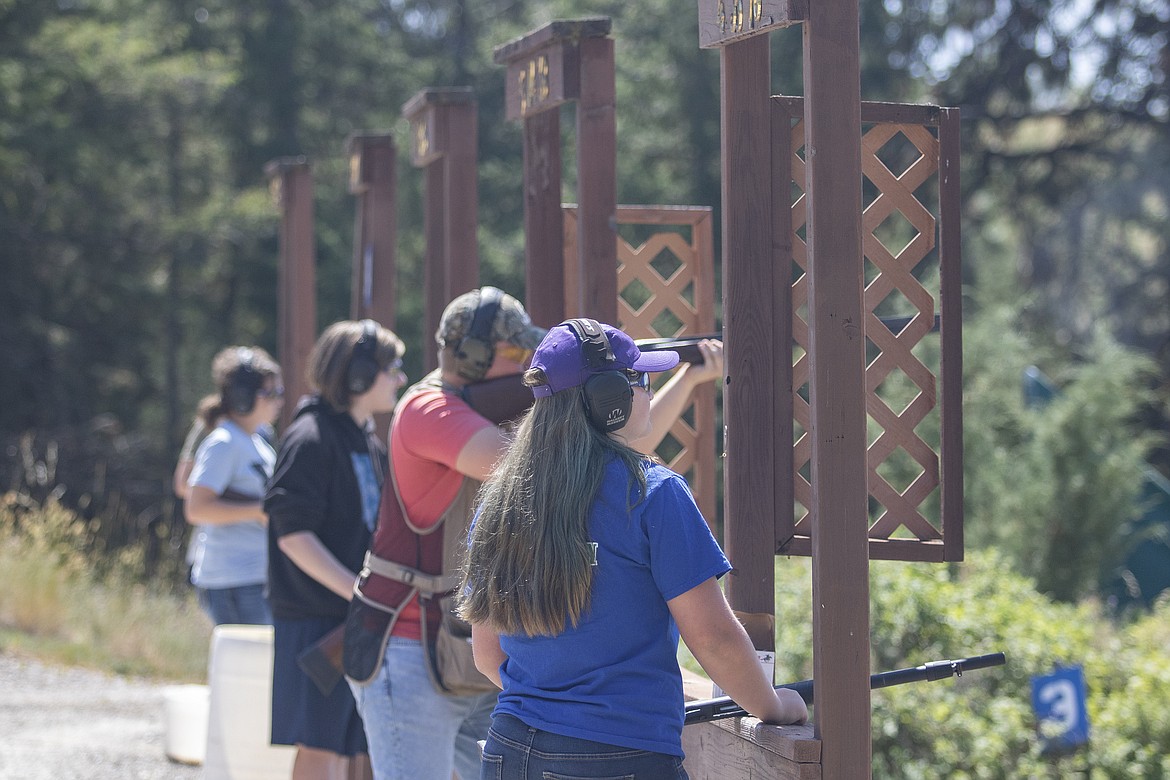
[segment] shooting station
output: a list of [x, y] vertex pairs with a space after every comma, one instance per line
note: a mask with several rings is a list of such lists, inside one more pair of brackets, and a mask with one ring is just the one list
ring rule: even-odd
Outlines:
[[[759, 651], [775, 651], [775, 556], [811, 556], [814, 708], [810, 725], [777, 728], [743, 716], [697, 722], [683, 730], [691, 778], [862, 778], [871, 776], [871, 684], [869, 631], [869, 559], [955, 562], [963, 558], [957, 109], [860, 101], [858, 0], [700, 0], [700, 45], [718, 49], [721, 59], [723, 336], [725, 343], [723, 545], [734, 567], [725, 591]], [[615, 322], [637, 339], [678, 339], [715, 330], [713, 229], [709, 207], [617, 206], [614, 53], [608, 18], [556, 21], [495, 50], [495, 61], [506, 68], [507, 117], [522, 122], [526, 305], [537, 323], [548, 327], [575, 315]], [[424, 219], [426, 246], [424, 335], [433, 333], [445, 302], [480, 284], [476, 238], [476, 102], [467, 88], [421, 90], [402, 109], [411, 126], [411, 162], [425, 171]], [[351, 191], [363, 198], [355, 241], [354, 313], [393, 325], [394, 153], [385, 136], [351, 138]], [[303, 161], [277, 161], [268, 167], [282, 212], [280, 358], [293, 380], [312, 341], [312, 245], [311, 181]], [[687, 477], [709, 522], [715, 518], [714, 388], [702, 388], [669, 436], [664, 462]], [[769, 32], [796, 24], [802, 27], [804, 97], [771, 96]], [[562, 204], [560, 107], [575, 103], [578, 202]], [[940, 679], [963, 668], [948, 661], [905, 679]]]
[[[726, 343], [725, 548], [736, 569], [726, 587], [732, 607], [766, 625], [774, 612], [774, 555], [812, 555], [813, 675], [817, 692], [811, 727], [772, 729], [750, 721], [688, 728], [683, 735], [694, 777], [746, 778], [750, 776], [856, 778], [871, 776], [868, 559], [950, 561], [962, 559], [961, 366], [959, 275], [957, 111], [930, 107], [862, 104], [860, 92], [858, 4], [856, 0], [713, 2], [699, 3], [700, 44], [721, 50], [724, 335]], [[769, 32], [799, 23], [802, 27], [804, 99], [771, 97]], [[932, 372], [922, 359], [924, 341], [938, 320], [937, 371]], [[938, 421], [937, 451], [922, 439], [917, 426], [931, 414]], [[894, 377], [909, 390], [907, 402], [890, 404]], [[771, 649], [775, 631], [752, 632], [758, 649]], [[910, 317], [893, 328], [878, 316], [883, 310]], [[890, 154], [883, 150], [896, 139], [911, 154]], [[921, 267], [929, 256], [936, 270], [933, 277]], [[906, 164], [892, 171], [886, 160], [901, 158]], [[922, 203], [933, 196], [934, 212]]]

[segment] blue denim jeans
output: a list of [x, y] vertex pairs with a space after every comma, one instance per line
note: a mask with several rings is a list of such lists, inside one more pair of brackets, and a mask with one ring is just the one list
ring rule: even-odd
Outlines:
[[260, 584], [210, 589], [197, 588], [197, 592], [199, 604], [215, 625], [235, 624], [271, 625], [273, 621], [269, 606], [264, 596], [265, 584]]
[[493, 719], [484, 750], [480, 778], [486, 780], [689, 780], [683, 765], [683, 759], [677, 756], [623, 747], [560, 735], [534, 728], [511, 716], [502, 714]]
[[497, 695], [493, 693], [463, 697], [448, 696], [438, 692], [430, 681], [421, 642], [391, 636], [380, 671], [367, 685], [349, 683], [364, 723], [372, 768], [376, 780], [450, 780], [455, 769], [462, 780], [474, 780], [479, 774], [480, 754], [478, 742], [486, 737]]

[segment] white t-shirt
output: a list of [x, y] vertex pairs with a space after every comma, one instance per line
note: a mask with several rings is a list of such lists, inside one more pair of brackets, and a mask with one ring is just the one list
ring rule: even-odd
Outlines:
[[[250, 435], [233, 422], [224, 420], [200, 443], [188, 485], [206, 487], [221, 497], [228, 489], [243, 497], [261, 500], [274, 467], [275, 452], [259, 433]], [[198, 526], [192, 565], [191, 580], [197, 587], [215, 589], [265, 583], [267, 578], [267, 530], [258, 518], [229, 524]]]

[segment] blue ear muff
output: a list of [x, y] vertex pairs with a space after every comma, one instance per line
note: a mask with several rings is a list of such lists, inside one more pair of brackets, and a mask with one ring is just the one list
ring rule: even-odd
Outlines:
[[563, 323], [572, 329], [577, 337], [592, 374], [583, 385], [583, 393], [586, 415], [592, 425], [603, 433], [607, 433], [618, 430], [627, 424], [632, 407], [633, 389], [622, 370], [605, 368], [615, 363], [611, 345], [600, 324], [593, 319], [577, 318]]

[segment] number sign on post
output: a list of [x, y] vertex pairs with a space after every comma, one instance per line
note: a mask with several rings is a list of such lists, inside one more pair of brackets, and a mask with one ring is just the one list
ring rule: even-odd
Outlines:
[[699, 40], [700, 48], [715, 48], [768, 31], [783, 28], [808, 18], [807, 0], [698, 0]]
[[[608, 37], [612, 20], [603, 17], [556, 21], [495, 49], [494, 60], [506, 67], [506, 116], [524, 124], [524, 191], [525, 205], [526, 301], [534, 322], [550, 326], [569, 316], [587, 315], [610, 323], [616, 319], [616, 239], [614, 226], [616, 205], [616, 135], [614, 57], [613, 40]], [[576, 101], [578, 215], [579, 225], [577, 256], [562, 264], [564, 243], [559, 106]]]
[[1085, 701], [1086, 691], [1082, 666], [1059, 668], [1051, 674], [1032, 677], [1032, 702], [1037, 721], [1043, 753], [1047, 755], [1068, 754], [1089, 741], [1089, 725]]

